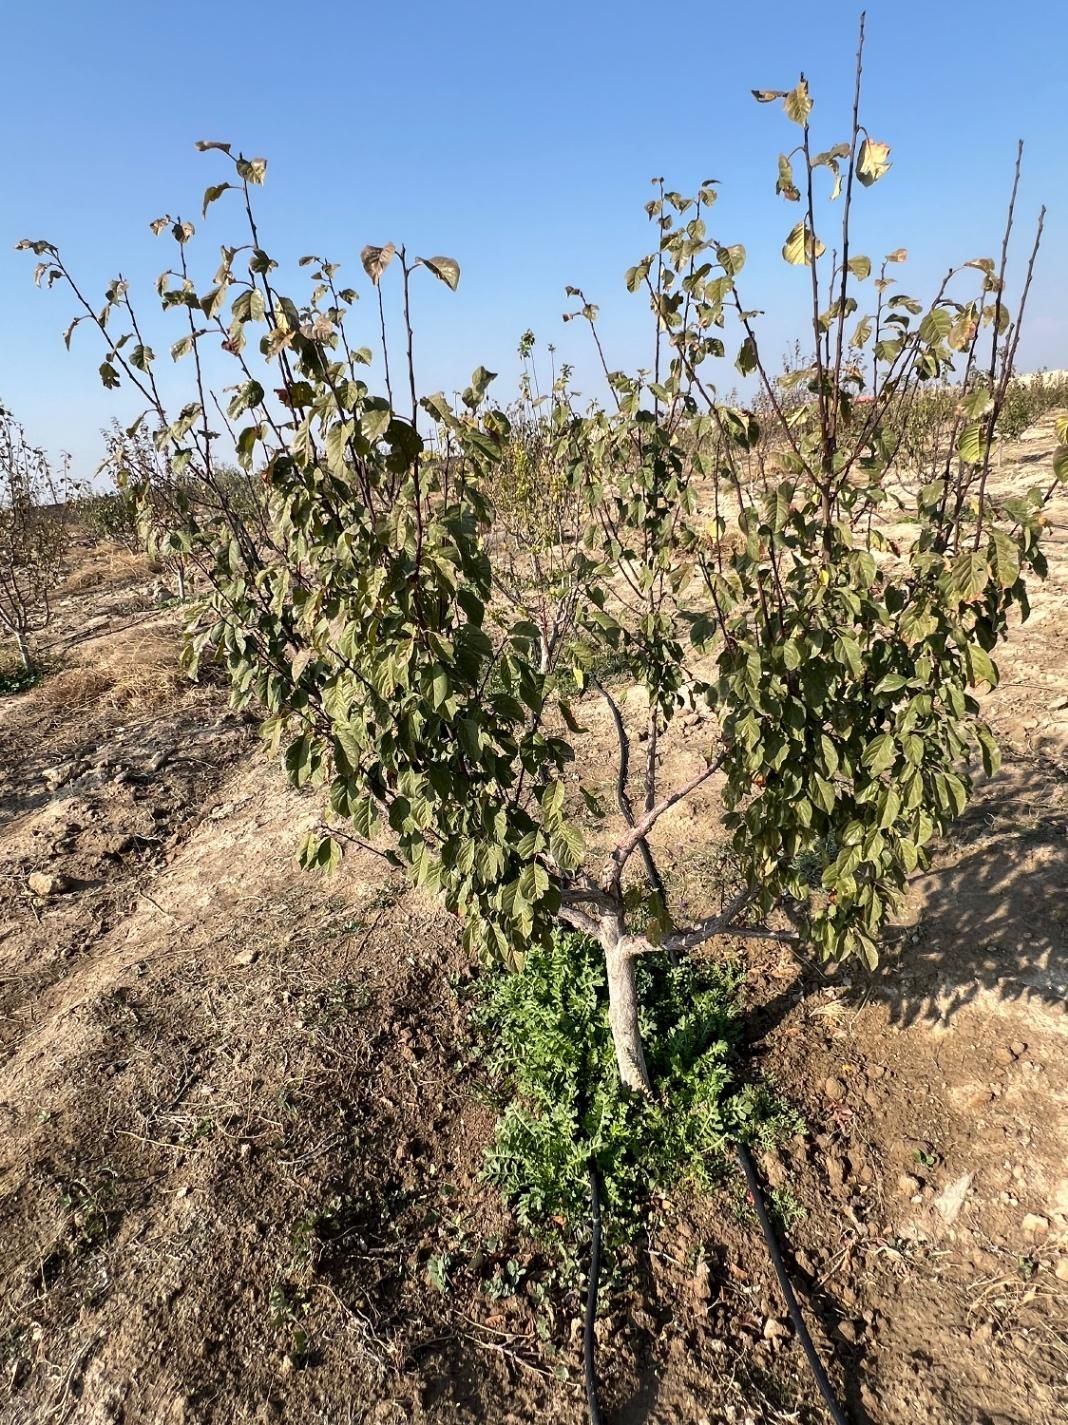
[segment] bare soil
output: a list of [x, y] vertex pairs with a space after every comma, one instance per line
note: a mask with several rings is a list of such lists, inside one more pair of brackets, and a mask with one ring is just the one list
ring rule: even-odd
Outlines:
[[[228, 711], [220, 688], [185, 684], [172, 673], [177, 613], [153, 604], [150, 573], [134, 558], [87, 548], [61, 605], [50, 652], [61, 672], [0, 705], [0, 1416], [5, 1425], [215, 1425], [582, 1421], [578, 1287], [523, 1237], [479, 1174], [495, 1113], [466, 1023], [470, 977], [452, 920], [369, 853], [351, 852], [333, 883], [299, 874], [293, 848], [318, 811], [261, 755], [252, 721]], [[1048, 1425], [1068, 1417], [1068, 509], [1062, 497], [1049, 537], [1050, 576], [1002, 660], [1003, 681], [988, 703], [1006, 758], [913, 892], [878, 973], [828, 972], [750, 942], [744, 1073], [767, 1073], [803, 1111], [810, 1130], [761, 1165], [792, 1205], [788, 1259], [817, 1341], [856, 1425]], [[711, 1199], [684, 1193], [654, 1206], [646, 1239], [603, 1295], [599, 1364], [608, 1423], [824, 1421], [739, 1181]], [[713, 793], [663, 819], [658, 842], [676, 896], [698, 912], [708, 904], [718, 851]], [[999, 479], [1026, 489], [1053, 449], [1047, 421], [1008, 454]], [[672, 765], [697, 765], [704, 725], [695, 717], [673, 731]]]

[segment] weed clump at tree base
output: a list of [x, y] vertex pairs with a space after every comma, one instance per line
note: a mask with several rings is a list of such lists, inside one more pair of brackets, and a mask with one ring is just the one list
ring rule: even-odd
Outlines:
[[689, 1181], [707, 1189], [725, 1182], [732, 1142], [768, 1147], [802, 1128], [800, 1117], [764, 1084], [739, 1084], [730, 1057], [740, 1032], [739, 993], [744, 971], [734, 962], [638, 964], [639, 1010], [654, 1095], [637, 1094], [620, 1083], [609, 1021], [608, 988], [603, 954], [592, 938], [560, 932], [530, 951], [522, 973], [495, 972], [481, 981], [475, 1026], [492, 1044], [487, 1066], [501, 1091], [502, 1110], [485, 1171], [515, 1211], [518, 1222], [537, 1237], [560, 1247], [590, 1218], [589, 1166], [592, 1160], [600, 1176], [607, 1245], [617, 1247], [634, 1236], [646, 1218], [649, 1201]]

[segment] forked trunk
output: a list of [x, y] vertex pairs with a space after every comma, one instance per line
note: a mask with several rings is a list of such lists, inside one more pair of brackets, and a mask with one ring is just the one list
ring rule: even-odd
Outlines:
[[648, 1094], [651, 1089], [638, 1023], [638, 1004], [635, 979], [635, 956], [626, 952], [625, 941], [617, 940], [614, 945], [605, 949], [609, 998], [609, 1018], [621, 1081], [628, 1087], [637, 1092]]

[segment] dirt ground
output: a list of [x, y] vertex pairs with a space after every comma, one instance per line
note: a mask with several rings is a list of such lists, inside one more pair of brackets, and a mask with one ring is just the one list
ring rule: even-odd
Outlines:
[[[580, 1296], [521, 1236], [479, 1174], [495, 1115], [465, 1027], [470, 978], [453, 921], [370, 853], [351, 853], [332, 883], [299, 874], [293, 850], [318, 811], [261, 755], [252, 721], [228, 711], [221, 688], [184, 684], [173, 668], [177, 613], [158, 607], [140, 561], [100, 547], [84, 551], [51, 635], [55, 675], [0, 704], [0, 1419], [7, 1425], [183, 1425], [581, 1422]], [[749, 941], [735, 948], [750, 959], [744, 1072], [767, 1072], [802, 1110], [810, 1129], [761, 1166], [795, 1203], [787, 1257], [815, 1336], [855, 1425], [1048, 1425], [1068, 1418], [1068, 509], [1062, 496], [1049, 541], [1050, 579], [1034, 592], [1032, 620], [1008, 648], [989, 708], [1006, 760], [911, 892], [909, 911], [875, 976], [849, 967], [834, 975]], [[739, 1182], [712, 1198], [662, 1201], [620, 1284], [605, 1289], [598, 1362], [608, 1425], [824, 1421]], [[716, 854], [711, 795], [662, 819], [656, 834], [675, 894], [699, 911]], [[1049, 420], [1009, 451], [999, 478], [1024, 488], [1053, 447]], [[674, 731], [669, 757], [695, 766], [703, 728], [696, 717]]]

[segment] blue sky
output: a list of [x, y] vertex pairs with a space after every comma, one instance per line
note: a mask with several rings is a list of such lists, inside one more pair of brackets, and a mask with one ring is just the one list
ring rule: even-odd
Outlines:
[[[278, 258], [324, 252], [363, 284], [357, 256], [363, 243], [406, 242], [412, 251], [455, 255], [464, 270], [456, 295], [427, 278], [416, 311], [420, 388], [454, 390], [480, 362], [500, 372], [503, 396], [515, 385], [517, 339], [528, 326], [573, 364], [583, 389], [598, 390], [585, 332], [560, 323], [569, 281], [600, 304], [610, 365], [644, 365], [650, 329], [642, 302], [624, 291], [623, 271], [652, 245], [643, 206], [654, 173], [686, 192], [708, 176], [722, 180], [713, 231], [748, 248], [743, 300], [768, 312], [759, 329], [763, 354], [774, 364], [803, 324], [806, 270], [785, 268], [778, 253], [797, 210], [774, 195], [776, 156], [797, 134], [777, 106], [757, 106], [751, 87], [790, 88], [803, 68], [815, 96], [814, 139], [821, 148], [846, 138], [858, 6], [838, 2], [656, 7], [625, 0], [528, 5], [412, 0], [404, 6], [188, 0], [170, 8], [150, 0], [54, 0], [50, 6], [5, 5], [0, 282], [6, 340], [0, 348], [0, 397], [48, 450], [71, 449], [78, 472], [88, 474], [99, 453], [99, 428], [131, 407], [102, 390], [96, 373], [101, 354], [89, 331], [79, 330], [68, 355], [60, 337], [72, 311], [67, 294], [34, 290], [31, 259], [11, 249], [20, 236], [51, 238], [94, 295], [120, 269], [152, 310], [152, 280], [170, 256], [146, 225], [164, 211], [198, 219], [203, 188], [226, 177], [218, 156], [195, 153], [195, 139], [224, 139], [271, 164], [259, 207], [265, 245]], [[951, 261], [995, 253], [1017, 137], [1028, 143], [1018, 217], [1029, 230], [1042, 200], [1049, 206], [1046, 238], [1020, 359], [1023, 368], [1068, 366], [1068, 239], [1063, 148], [1068, 9], [1045, 0], [1018, 0], [1008, 13], [992, 0], [877, 0], [868, 7], [864, 116], [874, 137], [893, 145], [894, 170], [860, 198], [854, 252], [911, 251], [903, 289], [927, 295]], [[199, 271], [211, 275], [220, 241], [236, 240], [238, 213], [218, 202], [201, 228]], [[364, 299], [355, 318], [360, 340], [375, 345], [374, 304]], [[181, 332], [156, 326], [157, 351]]]

